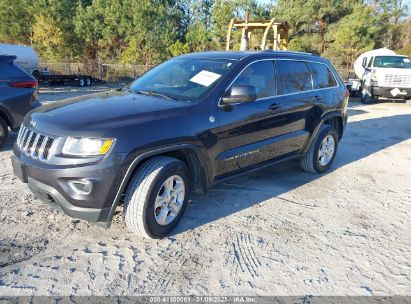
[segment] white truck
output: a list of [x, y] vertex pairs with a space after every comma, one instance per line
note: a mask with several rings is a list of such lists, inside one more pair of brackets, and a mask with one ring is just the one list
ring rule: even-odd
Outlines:
[[363, 53], [354, 63], [354, 71], [359, 79], [360, 84], [361, 102], [368, 103], [380, 97], [399, 99], [411, 99], [411, 61], [407, 56], [397, 55], [394, 51], [384, 48]]

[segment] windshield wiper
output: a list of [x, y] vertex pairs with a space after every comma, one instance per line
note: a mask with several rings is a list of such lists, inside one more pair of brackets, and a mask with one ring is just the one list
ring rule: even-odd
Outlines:
[[177, 100], [177, 99], [167, 94], [159, 92], [154, 91], [142, 90], [137, 90], [136, 93], [144, 95], [155, 96], [161, 97], [170, 100]]

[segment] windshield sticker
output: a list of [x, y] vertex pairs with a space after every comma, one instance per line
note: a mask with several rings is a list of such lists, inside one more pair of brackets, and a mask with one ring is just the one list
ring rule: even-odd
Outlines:
[[215, 81], [222, 76], [219, 74], [218, 74], [204, 70], [203, 70], [197, 74], [190, 79], [190, 81], [201, 85], [207, 87], [209, 86]]

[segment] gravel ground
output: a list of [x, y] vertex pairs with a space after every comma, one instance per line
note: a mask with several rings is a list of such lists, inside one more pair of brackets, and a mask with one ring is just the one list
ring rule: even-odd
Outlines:
[[[411, 295], [411, 289], [411, 133], [411, 105], [387, 102], [365, 106], [352, 101], [348, 128], [340, 145], [335, 164], [329, 174], [313, 175], [302, 172], [295, 162], [286, 163], [216, 186], [209, 192], [192, 198], [182, 222], [172, 236], [162, 240], [147, 240], [136, 237], [127, 230], [121, 215], [117, 215], [111, 228], [106, 230], [85, 222], [70, 218], [35, 199], [26, 187], [13, 176], [10, 161], [12, 142], [17, 138], [15, 133], [0, 153], [0, 295], [138, 295], [142, 294], [205, 295]], [[44, 102], [107, 89], [101, 86], [84, 89], [54, 88], [41, 90], [41, 97]]]

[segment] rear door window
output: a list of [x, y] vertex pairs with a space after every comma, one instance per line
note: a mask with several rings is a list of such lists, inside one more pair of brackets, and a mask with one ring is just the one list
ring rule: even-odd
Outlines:
[[301, 92], [305, 91], [312, 90], [311, 76], [308, 68], [305, 62], [301, 61], [285, 60], [277, 60], [278, 76], [278, 90], [280, 95]]
[[269, 60], [254, 62], [242, 71], [232, 85], [250, 85], [255, 87], [257, 95], [257, 98], [261, 98], [268, 97], [276, 95], [274, 66], [273, 61]]
[[333, 87], [337, 85], [336, 81], [332, 73], [326, 64], [316, 63], [310, 62], [309, 64], [311, 71], [313, 79], [313, 83], [314, 89], [320, 89], [324, 88]]

